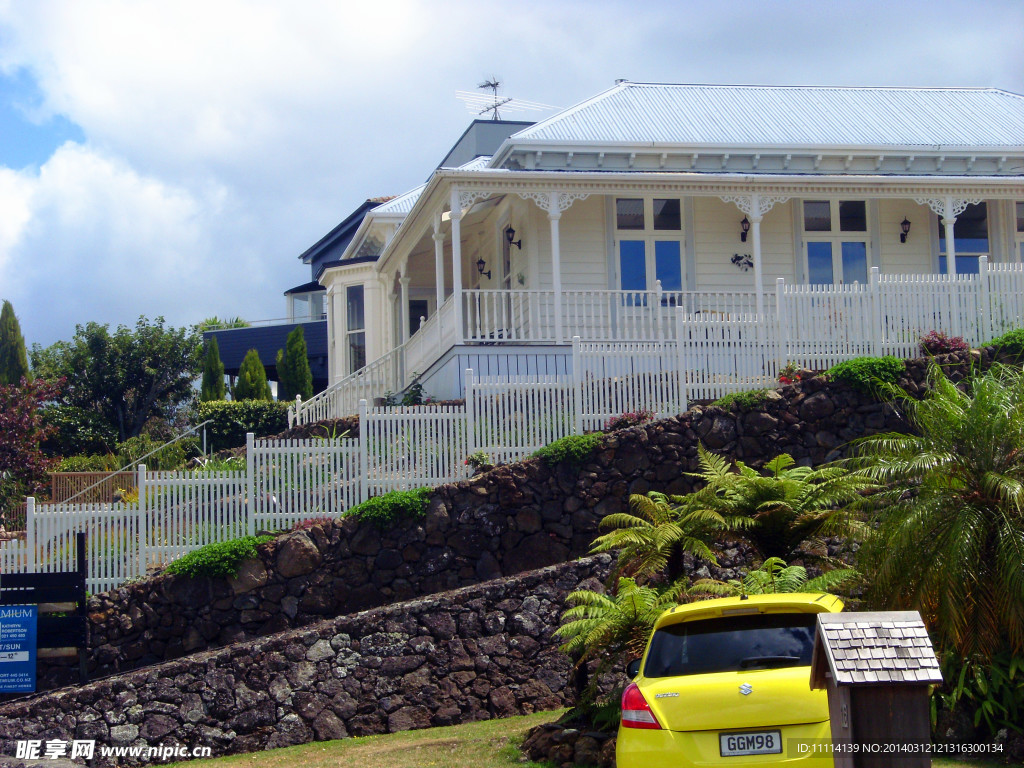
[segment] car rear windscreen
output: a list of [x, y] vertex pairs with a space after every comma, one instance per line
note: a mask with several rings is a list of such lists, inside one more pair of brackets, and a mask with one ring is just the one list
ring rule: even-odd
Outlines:
[[644, 676], [650, 678], [688, 675], [749, 669], [760, 669], [810, 665], [813, 646], [816, 618], [815, 613], [797, 614], [764, 614], [719, 618], [674, 624], [659, 629], [654, 633], [644, 669]]

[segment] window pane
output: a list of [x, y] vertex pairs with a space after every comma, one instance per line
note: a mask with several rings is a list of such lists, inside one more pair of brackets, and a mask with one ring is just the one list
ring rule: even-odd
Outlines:
[[1016, 202], [1016, 232], [1024, 232], [1024, 202]]
[[656, 631], [653, 635], [644, 670], [645, 677], [656, 678], [791, 666], [810, 666], [813, 652], [816, 620], [814, 614], [761, 615], [720, 618], [671, 624]]
[[808, 283], [813, 284], [833, 284], [832, 244], [828, 242], [809, 242], [808, 247]]
[[347, 323], [348, 331], [360, 330], [365, 328], [364, 319], [363, 286], [359, 285], [355, 286], [348, 286], [346, 290], [347, 316]]
[[348, 335], [349, 343], [349, 372], [351, 373], [359, 370], [365, 366], [366, 362], [365, 337], [365, 333], [359, 332], [357, 333], [352, 333]]
[[[957, 217], [954, 228], [955, 249], [957, 253], [976, 254], [989, 253], [989, 245], [987, 227], [987, 208], [985, 203], [968, 205], [965, 211]], [[940, 216], [938, 220], [939, 238], [939, 247], [941, 252], [946, 252], [945, 227]]]
[[827, 201], [806, 201], [803, 203], [804, 211], [804, 219], [805, 231], [831, 231], [831, 216], [830, 203]]
[[843, 283], [850, 284], [857, 282], [866, 285], [868, 278], [866, 251], [866, 244], [862, 242], [842, 242], [841, 251], [843, 275]]
[[621, 230], [629, 230], [644, 229], [644, 208], [642, 199], [616, 199], [617, 228]]
[[844, 231], [867, 232], [866, 211], [866, 203], [863, 201], [840, 201], [839, 206], [840, 230]]
[[645, 245], [644, 241], [625, 241], [620, 241], [620, 284], [622, 290], [646, 290], [647, 286], [646, 279], [646, 268]]
[[661, 281], [662, 288], [666, 291], [682, 291], [682, 277], [680, 253], [680, 243], [676, 241], [660, 241], [655, 243], [655, 261], [656, 279]]
[[653, 208], [654, 230], [670, 230], [677, 231], [681, 229], [681, 224], [680, 201], [677, 199], [655, 199], [653, 202]]

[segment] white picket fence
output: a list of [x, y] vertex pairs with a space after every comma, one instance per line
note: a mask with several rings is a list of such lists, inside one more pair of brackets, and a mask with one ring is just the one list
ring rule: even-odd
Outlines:
[[975, 347], [1010, 329], [1024, 327], [1024, 264], [989, 265], [986, 257], [980, 257], [978, 275], [882, 275], [873, 267], [867, 285], [789, 285], [778, 279], [775, 306], [765, 315], [730, 315], [713, 318], [678, 311], [679, 364], [688, 399], [714, 399], [733, 392], [775, 385], [780, 368], [787, 363], [814, 370], [823, 370], [852, 357], [891, 355], [906, 359], [918, 356], [921, 337], [934, 330], [961, 337]]
[[0, 544], [0, 573], [35, 571], [51, 572], [73, 568], [75, 533], [87, 531], [88, 586], [93, 592], [111, 589], [204, 545], [265, 531], [286, 530], [302, 520], [338, 516], [367, 498], [395, 490], [437, 485], [469, 477], [468, 456], [482, 450], [493, 463], [506, 463], [521, 459], [561, 437], [600, 427], [609, 417], [631, 410], [647, 410], [660, 414], [686, 410], [671, 343], [584, 343], [574, 338], [574, 375], [562, 379], [478, 380], [471, 369], [466, 371], [467, 393], [465, 406], [370, 407], [364, 398], [357, 403], [360, 425], [358, 438], [283, 440], [247, 438], [246, 470], [225, 472], [151, 472], [142, 464], [137, 469], [138, 502], [109, 504], [37, 504], [33, 498], [27, 501], [25, 540]]

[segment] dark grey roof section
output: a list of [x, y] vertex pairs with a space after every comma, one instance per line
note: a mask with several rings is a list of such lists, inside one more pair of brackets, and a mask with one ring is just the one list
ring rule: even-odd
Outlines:
[[318, 281], [311, 281], [289, 289], [284, 292], [285, 295], [308, 293], [327, 290]]
[[474, 120], [437, 167], [457, 168], [479, 156], [491, 156], [511, 134], [535, 124], [531, 121], [485, 120]]
[[924, 685], [942, 682], [939, 664], [923, 621], [917, 611], [884, 612], [824, 613], [817, 615], [818, 629], [812, 662], [812, 687], [823, 687], [821, 653], [825, 655], [833, 679], [837, 685], [871, 685], [906, 684]]

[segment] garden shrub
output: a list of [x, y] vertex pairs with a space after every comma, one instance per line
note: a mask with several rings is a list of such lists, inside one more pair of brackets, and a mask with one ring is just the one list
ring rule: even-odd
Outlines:
[[602, 433], [592, 433], [583, 435], [571, 435], [558, 439], [536, 451], [532, 456], [544, 460], [550, 468], [566, 460], [574, 466], [581, 466], [599, 446]]
[[620, 415], [612, 417], [606, 422], [604, 430], [607, 432], [644, 424], [654, 420], [654, 413], [646, 410], [631, 412], [627, 412]]
[[287, 429], [287, 410], [290, 403], [259, 400], [241, 400], [239, 401], [213, 401], [200, 403], [198, 407], [199, 422], [210, 420], [211, 424], [206, 424], [208, 447], [212, 452], [245, 445], [246, 433], [252, 431], [258, 438], [279, 433]]
[[960, 352], [969, 350], [969, 346], [961, 336], [949, 336], [943, 332], [933, 330], [921, 338], [919, 343], [922, 353], [927, 356], [931, 356], [956, 352]]
[[1024, 328], [1018, 328], [1010, 331], [990, 341], [985, 346], [995, 347], [1001, 355], [1008, 356], [1015, 360], [1019, 360], [1024, 357]]
[[761, 406], [767, 399], [767, 394], [773, 390], [763, 389], [742, 392], [736, 392], [728, 394], [712, 402], [711, 405], [729, 409], [734, 403], [743, 409], [748, 410]]
[[394, 523], [403, 517], [416, 519], [422, 517], [426, 514], [431, 488], [423, 487], [416, 489], [390, 492], [380, 496], [372, 497], [352, 508], [348, 514], [357, 516], [361, 519], [372, 523], [382, 530], [392, 527]]
[[48, 456], [75, 456], [85, 454], [103, 454], [112, 450], [117, 442], [117, 431], [107, 423], [98, 412], [80, 407], [59, 404], [46, 406], [42, 412], [43, 424], [53, 428], [53, 432], [42, 442], [42, 449]]
[[[127, 467], [136, 463], [141, 463], [151, 470], [165, 471], [181, 469], [189, 458], [196, 456], [199, 452], [197, 438], [188, 437], [160, 448], [163, 441], [158, 441], [147, 435], [138, 435], [118, 444], [116, 458], [118, 468]], [[151, 455], [146, 455], [155, 450]]]
[[265, 535], [261, 536], [251, 536], [210, 544], [193, 551], [173, 562], [165, 570], [170, 574], [187, 576], [191, 578], [203, 578], [232, 577], [236, 575], [240, 564], [245, 560], [256, 556], [258, 546], [272, 540], [272, 536]]
[[117, 458], [113, 453], [108, 454], [99, 454], [70, 456], [63, 458], [54, 469], [59, 472], [110, 472], [118, 470]]
[[866, 392], [874, 392], [882, 385], [894, 385], [905, 370], [905, 365], [903, 361], [893, 356], [875, 357], [864, 356], [841, 362], [826, 371], [826, 375], [833, 380], [840, 381], [846, 381], [856, 388]]

